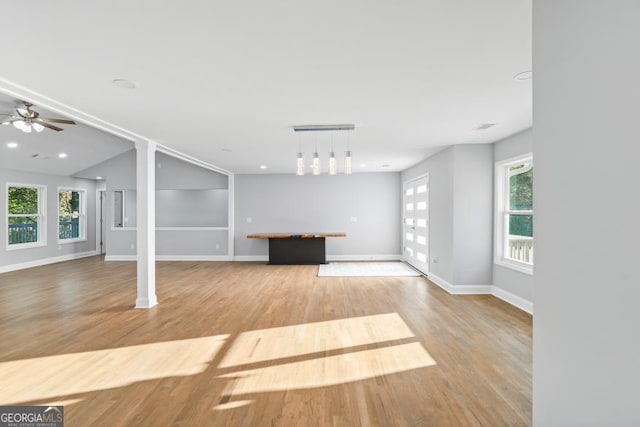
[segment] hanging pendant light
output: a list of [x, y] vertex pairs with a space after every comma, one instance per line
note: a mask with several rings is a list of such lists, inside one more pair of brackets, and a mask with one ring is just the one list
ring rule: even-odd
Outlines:
[[336, 175], [337, 171], [337, 168], [335, 154], [332, 150], [330, 153], [329, 160], [329, 175]]
[[314, 154], [312, 164], [312, 171], [313, 175], [320, 175], [320, 160], [317, 150]]
[[329, 161], [328, 165], [329, 171], [329, 175], [336, 175], [337, 171], [337, 168], [335, 155], [333, 147], [333, 131], [331, 134], [331, 150], [329, 154]]
[[352, 172], [352, 161], [351, 152], [350, 150], [345, 152], [344, 171], [345, 174], [351, 174]]
[[296, 175], [301, 176], [305, 174], [305, 167], [303, 154], [302, 152], [298, 152], [297, 161], [297, 170]]

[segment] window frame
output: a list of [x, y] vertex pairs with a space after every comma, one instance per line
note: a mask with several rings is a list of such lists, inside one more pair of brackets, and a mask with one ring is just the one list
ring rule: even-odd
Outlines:
[[[58, 187], [56, 195], [57, 220], [56, 235], [58, 244], [67, 244], [87, 241], [87, 190], [82, 188], [62, 187]], [[60, 209], [60, 191], [65, 191], [78, 192], [80, 195], [79, 212], [78, 216], [79, 220], [79, 237], [62, 239], [60, 237], [60, 220], [61, 216]]]
[[[509, 205], [510, 199], [510, 194], [509, 167], [523, 163], [531, 163], [531, 168], [535, 167], [533, 157], [533, 153], [530, 152], [525, 154], [499, 161], [495, 163], [495, 214], [494, 227], [495, 231], [494, 242], [494, 263], [503, 267], [509, 268], [526, 274], [533, 275], [534, 267], [534, 261], [530, 264], [517, 260], [505, 257], [505, 249], [508, 245], [508, 224], [510, 215], [529, 215], [533, 218], [534, 214], [534, 210], [512, 210]], [[535, 244], [535, 231], [534, 233], [534, 246]]]
[[[5, 231], [6, 235], [5, 242], [5, 248], [7, 251], [32, 248], [37, 247], [42, 247], [47, 245], [47, 223], [46, 219], [47, 205], [47, 186], [38, 184], [29, 184], [10, 182], [6, 182], [6, 188], [5, 199], [6, 203], [5, 218]], [[34, 188], [38, 190], [38, 212], [35, 214], [10, 214], [9, 209], [9, 188]], [[9, 239], [9, 218], [14, 217], [29, 217], [35, 216], [38, 218], [37, 241], [33, 242], [10, 244]]]

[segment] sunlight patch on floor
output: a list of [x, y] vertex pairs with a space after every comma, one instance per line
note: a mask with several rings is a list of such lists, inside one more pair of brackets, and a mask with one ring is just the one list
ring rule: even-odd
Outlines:
[[33, 358], [0, 363], [0, 378], [2, 382], [0, 389], [0, 405], [5, 405], [56, 398], [83, 393], [126, 386], [135, 382], [177, 376], [195, 375], [205, 370], [210, 362], [221, 349], [228, 335], [220, 335], [207, 337], [161, 342], [110, 349]]
[[418, 342], [349, 353], [256, 369], [234, 372], [220, 377], [234, 380], [233, 388], [227, 392], [234, 395], [313, 388], [340, 384], [372, 378], [435, 365], [435, 361]]
[[320, 352], [415, 337], [413, 333], [397, 313], [384, 314], [327, 321], [250, 331], [241, 333], [234, 341], [233, 345], [226, 354], [219, 367], [223, 368]]

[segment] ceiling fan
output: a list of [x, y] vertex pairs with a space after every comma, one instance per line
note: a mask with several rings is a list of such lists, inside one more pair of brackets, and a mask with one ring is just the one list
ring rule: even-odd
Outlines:
[[4, 125], [13, 124], [14, 127], [27, 133], [31, 133], [32, 131], [41, 132], [46, 128], [57, 131], [61, 131], [64, 129], [53, 124], [53, 123], [75, 125], [76, 123], [72, 120], [49, 118], [40, 118], [40, 114], [36, 111], [32, 110], [33, 104], [24, 101], [24, 107], [18, 107], [16, 110], [17, 115], [13, 114], [0, 114], [0, 116], [8, 116], [9, 118], [3, 120], [0, 124]]

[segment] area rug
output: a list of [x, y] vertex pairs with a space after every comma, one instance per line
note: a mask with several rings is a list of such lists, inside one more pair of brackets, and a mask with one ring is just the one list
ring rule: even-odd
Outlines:
[[375, 277], [410, 276], [418, 276], [421, 274], [408, 265], [402, 262], [336, 262], [332, 263], [319, 265], [318, 277]]

